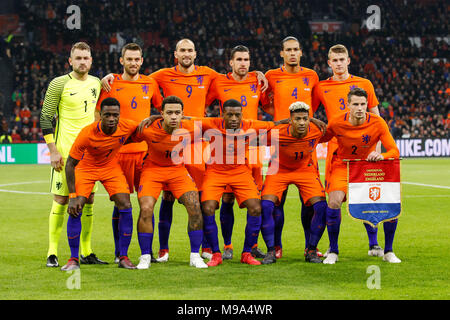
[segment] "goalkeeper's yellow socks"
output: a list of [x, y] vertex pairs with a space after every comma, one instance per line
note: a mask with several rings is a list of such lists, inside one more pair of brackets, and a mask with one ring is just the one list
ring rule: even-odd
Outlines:
[[49, 247], [48, 251], [47, 256], [53, 255], [57, 256], [58, 245], [62, 229], [64, 222], [64, 216], [67, 210], [67, 205], [62, 205], [53, 200], [51, 211], [49, 217]]
[[81, 226], [82, 228], [80, 238], [80, 248], [81, 254], [85, 257], [89, 256], [93, 252], [91, 246], [91, 241], [93, 226], [93, 204], [88, 204], [86, 203], [83, 208], [81, 219]]

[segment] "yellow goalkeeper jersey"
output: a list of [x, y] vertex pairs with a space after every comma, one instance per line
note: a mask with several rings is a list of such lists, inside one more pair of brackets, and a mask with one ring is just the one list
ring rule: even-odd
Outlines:
[[[41, 127], [44, 135], [54, 133], [55, 144], [64, 159], [67, 159], [71, 147], [81, 129], [94, 121], [94, 115], [97, 101], [99, 97], [101, 85], [100, 80], [96, 77], [88, 75], [87, 79], [82, 81], [76, 79], [71, 73], [53, 79], [50, 83], [46, 93], [40, 119]], [[57, 121], [53, 130], [53, 120]]]

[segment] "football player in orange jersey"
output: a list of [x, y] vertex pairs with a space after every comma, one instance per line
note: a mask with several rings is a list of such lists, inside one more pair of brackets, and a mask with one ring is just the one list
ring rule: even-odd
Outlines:
[[[208, 118], [202, 124], [202, 130], [214, 137], [215, 148], [211, 142], [211, 147], [214, 151], [207, 166], [201, 199], [204, 218], [204, 232], [212, 247], [213, 255], [207, 266], [216, 266], [222, 263], [222, 256], [218, 245], [217, 228], [214, 215], [224, 192], [228, 186], [233, 192], [241, 208], [247, 207], [247, 224], [245, 230], [245, 240], [240, 262], [252, 265], [262, 264], [252, 256], [251, 251], [258, 238], [261, 220], [260, 192], [252, 178], [252, 174], [247, 164], [246, 157], [249, 144], [261, 130], [269, 130], [277, 124], [287, 123], [287, 118], [282, 122], [274, 123], [274, 122], [243, 119], [242, 114], [242, 105], [238, 100], [230, 99], [223, 103], [223, 118]], [[246, 150], [241, 150], [239, 140]]]
[[[139, 122], [148, 117], [151, 112], [151, 101], [156, 108], [160, 108], [162, 101], [162, 97], [158, 85], [154, 79], [139, 73], [143, 60], [141, 47], [135, 43], [128, 43], [122, 48], [121, 53], [120, 62], [123, 67], [123, 74], [114, 74], [115, 79], [109, 92], [102, 90], [97, 104], [97, 111], [99, 111], [101, 103], [105, 98], [114, 97], [119, 101], [121, 106], [120, 111], [122, 119], [129, 119]], [[120, 149], [118, 157], [119, 163], [127, 179], [131, 194], [138, 188], [144, 158], [147, 153], [147, 145], [143, 142], [141, 143], [134, 143], [125, 145]], [[118, 263], [119, 259], [119, 233], [118, 229], [119, 215], [117, 207], [114, 207], [112, 218], [112, 224], [115, 247], [115, 262]], [[155, 261], [151, 251], [150, 253], [154, 262]]]
[[116, 157], [118, 151], [136, 129], [139, 123], [128, 119], [120, 119], [120, 103], [113, 97], [102, 100], [100, 114], [101, 120], [84, 127], [80, 132], [71, 148], [65, 169], [69, 191], [69, 203], [68, 207], [69, 219], [67, 223], [67, 235], [71, 253], [71, 257], [68, 262], [61, 270], [68, 271], [79, 269], [79, 263], [78, 256], [82, 209], [91, 193], [96, 181], [101, 181], [108, 193], [112, 201], [114, 201], [119, 213], [119, 246], [120, 258], [118, 264], [119, 268], [136, 269], [128, 258], [128, 248], [131, 242], [133, 226], [132, 211], [128, 184]]
[[149, 253], [153, 239], [153, 229], [152, 220], [154, 207], [164, 186], [185, 206], [188, 214], [188, 234], [191, 246], [190, 265], [199, 268], [208, 268], [200, 257], [199, 250], [203, 237], [203, 221], [198, 192], [196, 185], [192, 177], [188, 174], [183, 161], [179, 161], [179, 157], [185, 157], [183, 150], [176, 149], [180, 143], [179, 138], [183, 139], [182, 143], [190, 149], [191, 138], [195, 131], [195, 122], [182, 120], [183, 112], [183, 102], [179, 97], [169, 96], [163, 99], [161, 111], [162, 119], [155, 122], [140, 133], [133, 135], [132, 141], [145, 141], [148, 146], [148, 156], [145, 162], [138, 192], [138, 198], [141, 210], [138, 222], [138, 233], [143, 237], [139, 244], [146, 249], [146, 254], [142, 254], [137, 269], [147, 269], [150, 265], [150, 258]]
[[319, 174], [314, 165], [312, 155], [323, 134], [320, 128], [310, 122], [309, 115], [310, 106], [303, 102], [295, 102], [289, 107], [291, 115], [289, 119], [289, 124], [279, 125], [273, 128], [268, 134], [267, 142], [275, 147], [275, 151], [272, 156], [265, 180], [261, 198], [262, 218], [261, 233], [266, 244], [268, 252], [261, 263], [268, 264], [276, 262], [274, 243], [274, 223], [273, 214], [274, 206], [279, 203], [286, 188], [291, 184], [296, 185], [303, 200], [314, 207], [314, 215], [311, 222], [311, 229], [309, 242], [305, 258], [306, 262], [321, 263], [322, 261], [317, 254], [317, 245], [325, 228], [326, 201], [324, 188], [321, 182]]
[[[319, 80], [317, 73], [313, 70], [301, 66], [300, 62], [302, 55], [302, 48], [297, 38], [290, 36], [282, 40], [280, 55], [283, 59], [284, 64], [279, 68], [270, 70], [266, 72], [266, 77], [269, 82], [269, 88], [262, 98], [263, 109], [274, 116], [275, 121], [290, 117], [289, 107], [293, 102], [302, 101], [311, 106], [312, 100], [312, 90], [314, 86]], [[278, 259], [282, 257], [282, 231], [284, 223], [284, 210], [283, 208], [286, 196], [285, 191], [279, 205], [275, 207], [273, 214], [275, 221], [275, 245], [276, 255]], [[310, 225], [314, 212], [312, 206], [305, 206], [302, 200], [301, 218], [305, 236], [305, 255], [310, 235]], [[317, 160], [314, 152], [313, 159], [317, 168]], [[310, 116], [312, 116], [312, 110], [310, 110]], [[320, 251], [317, 255], [321, 256]]]
[[[348, 108], [347, 93], [353, 88], [358, 87], [364, 89], [367, 93], [368, 111], [375, 114], [379, 115], [378, 102], [372, 83], [367, 79], [350, 74], [348, 68], [350, 60], [347, 48], [340, 44], [330, 47], [328, 54], [328, 64], [332, 70], [333, 74], [330, 78], [321, 81], [314, 87], [313, 94], [313, 106], [314, 113], [322, 103], [328, 119], [336, 115], [348, 112]], [[377, 228], [374, 228], [368, 224], [364, 224], [368, 235], [369, 243], [369, 249], [368, 254], [371, 256], [383, 256], [383, 249], [378, 245], [377, 236]], [[334, 138], [328, 142], [326, 166], [325, 171], [325, 185], [329, 179], [332, 158], [337, 149], [337, 140]], [[381, 145], [379, 142], [377, 146], [377, 151], [381, 153]]]
[[[222, 114], [222, 107], [224, 102], [230, 99], [234, 99], [241, 102], [243, 119], [257, 120], [261, 94], [261, 87], [258, 83], [256, 72], [249, 72], [250, 66], [250, 51], [246, 46], [238, 45], [231, 50], [229, 64], [231, 67], [231, 71], [225, 75], [219, 75], [212, 83], [208, 93], [206, 104], [210, 105], [214, 100], [218, 101]], [[222, 235], [224, 242], [224, 246], [223, 259], [233, 259], [233, 248], [231, 240], [234, 223], [234, 214], [233, 209], [235, 196], [229, 187], [222, 197], [222, 203], [220, 209], [220, 219]], [[259, 156], [256, 164], [249, 164], [254, 179], [258, 186], [261, 191], [263, 182], [262, 169], [262, 163]], [[256, 246], [252, 250], [252, 254], [259, 257], [263, 255]]]
[[[338, 259], [338, 241], [341, 219], [341, 205], [346, 199], [348, 181], [347, 174], [347, 166], [343, 159], [364, 159], [368, 161], [378, 161], [391, 158], [399, 158], [399, 151], [384, 119], [373, 113], [367, 112], [367, 92], [361, 88], [354, 88], [348, 93], [347, 100], [348, 111], [334, 116], [330, 119], [324, 140], [328, 140], [333, 137], [337, 137], [338, 149], [332, 156], [330, 175], [326, 185], [326, 190], [329, 196], [326, 212], [326, 221], [330, 244], [329, 252], [323, 263], [328, 264], [335, 264]], [[385, 247], [382, 260], [392, 263], [398, 263], [402, 261], [396, 257], [392, 249], [393, 242], [398, 220], [396, 219], [384, 223], [385, 241]], [[379, 153], [375, 148], [380, 140], [386, 149], [386, 153]]]

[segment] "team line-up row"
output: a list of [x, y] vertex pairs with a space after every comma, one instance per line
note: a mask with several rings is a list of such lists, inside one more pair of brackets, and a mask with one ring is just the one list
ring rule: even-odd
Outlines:
[[[191, 247], [190, 265], [201, 268], [216, 266], [233, 256], [231, 237], [233, 226], [233, 205], [235, 198], [241, 208], [247, 208], [247, 222], [241, 262], [253, 265], [273, 263], [282, 256], [281, 232], [284, 221], [283, 207], [288, 184], [296, 184], [300, 191], [302, 203], [302, 222], [305, 229], [305, 259], [309, 262], [322, 263], [316, 246], [327, 226], [330, 245], [323, 263], [334, 264], [338, 259], [338, 239], [341, 216], [340, 209], [347, 192], [346, 166], [341, 159], [365, 159], [372, 161], [398, 157], [398, 150], [384, 120], [376, 114], [378, 101], [368, 80], [348, 74], [349, 57], [345, 46], [337, 45], [330, 48], [329, 63], [333, 70], [333, 77], [319, 82], [314, 71], [300, 66], [301, 49], [297, 38], [284, 38], [280, 52], [285, 65], [258, 77], [269, 84], [263, 94], [257, 75], [249, 72], [250, 54], [246, 46], [237, 46], [231, 51], [230, 64], [232, 72], [224, 76], [194, 64], [196, 54], [193, 42], [185, 38], [179, 41], [174, 52], [177, 65], [172, 68], [161, 69], [149, 76], [138, 74], [143, 61], [141, 47], [130, 43], [123, 48], [120, 62], [123, 66], [123, 73], [105, 77], [101, 94], [99, 80], [88, 75], [92, 61], [89, 45], [82, 43], [74, 44], [69, 60], [74, 72], [52, 80], [47, 91], [41, 117], [45, 137], [51, 154], [53, 206], [50, 216], [50, 242], [47, 266], [58, 266], [57, 247], [65, 212], [69, 212], [67, 228], [71, 257], [63, 270], [78, 268], [80, 263], [104, 263], [93, 254], [90, 243], [93, 196], [96, 190], [95, 181], [101, 180], [115, 204], [113, 221], [118, 267], [136, 268], [127, 255], [133, 229], [129, 192], [137, 191], [140, 208], [137, 231], [141, 254], [137, 269], [147, 269], [152, 261], [167, 262], [169, 254], [168, 242], [174, 197], [184, 204], [188, 213], [188, 231]], [[242, 157], [235, 138], [244, 135], [250, 129], [266, 132], [270, 139], [276, 131], [278, 151], [272, 156], [271, 163], [276, 163], [278, 170], [263, 180], [260, 163], [250, 164], [235, 162], [190, 164], [173, 163], [172, 156], [181, 155], [173, 149], [183, 137], [192, 136], [195, 130], [214, 130], [221, 134], [224, 154], [234, 151], [233, 158]], [[397, 219], [384, 223], [385, 250], [377, 244], [377, 229], [365, 224], [369, 239], [369, 255], [381, 256], [388, 262], [401, 262], [392, 251]], [[153, 209], [161, 191], [164, 190], [159, 215], [160, 249], [156, 260], [152, 254], [153, 228]], [[315, 153], [316, 143], [328, 141], [325, 186], [320, 181]], [[255, 98], [269, 112], [273, 113], [275, 122], [255, 120], [257, 116], [245, 114], [249, 108], [249, 97]], [[311, 116], [320, 103], [325, 106], [329, 124], [324, 135]], [[207, 99], [219, 100], [222, 116], [218, 118], [203, 118]], [[218, 230], [214, 215], [222, 198], [221, 224], [225, 247], [222, 255], [218, 243]], [[137, 130], [138, 123], [149, 116], [151, 103], [161, 111], [160, 119], [150, 118], [146, 120], [147, 128]], [[256, 244], [260, 232], [267, 246], [267, 254], [263, 254]], [[47, 122], [57, 111], [59, 118], [54, 132]], [[205, 143], [192, 145], [203, 154]], [[386, 153], [379, 153], [380, 141], [386, 149]], [[203, 262], [202, 256], [211, 259], [208, 263]], [[96, 108], [98, 121], [93, 122]], [[200, 129], [194, 123], [201, 123]]]

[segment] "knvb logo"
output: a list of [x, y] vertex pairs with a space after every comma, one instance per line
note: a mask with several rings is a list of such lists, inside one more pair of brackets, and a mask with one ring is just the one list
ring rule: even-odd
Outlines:
[[66, 12], [69, 16], [66, 21], [66, 25], [69, 30], [71, 30], [75, 29], [80, 30], [81, 28], [81, 11], [79, 6], [75, 5], [70, 5], [69, 7], [68, 5]]
[[381, 193], [381, 189], [378, 187], [371, 187], [369, 190], [369, 197], [372, 201], [376, 201], [380, 199]]
[[371, 138], [371, 136], [366, 134], [367, 135], [362, 135], [362, 141], [366, 144], [368, 144]]

